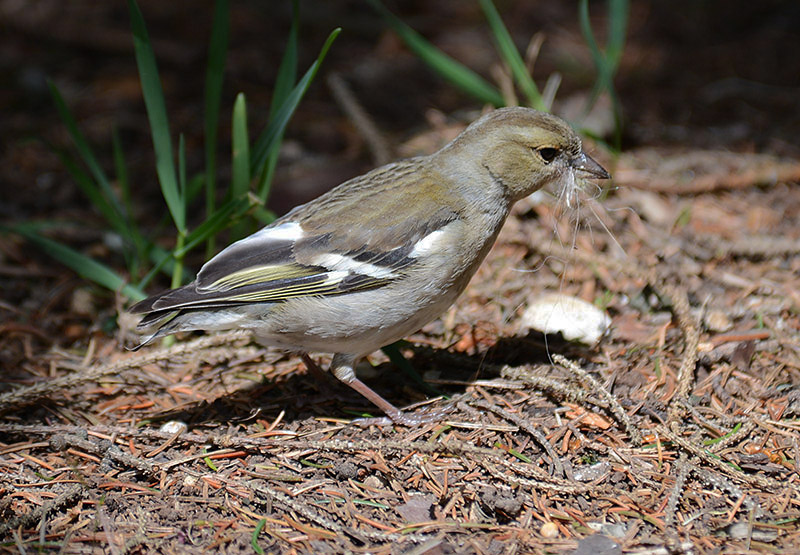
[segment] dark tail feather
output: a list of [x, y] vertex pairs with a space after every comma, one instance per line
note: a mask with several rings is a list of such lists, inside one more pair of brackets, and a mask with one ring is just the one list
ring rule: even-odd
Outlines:
[[183, 312], [179, 307], [182, 298], [191, 295], [196, 295], [194, 283], [185, 286], [161, 292], [137, 303], [128, 310], [132, 314], [146, 314], [137, 325], [137, 330], [142, 331], [150, 330], [151, 332], [136, 346], [130, 350], [136, 351], [158, 338], [165, 336], [177, 331], [175, 319]]
[[179, 314], [179, 310], [170, 309], [168, 310], [158, 310], [148, 313], [137, 325], [137, 329], [141, 330], [153, 327], [155, 325], [163, 326], [168, 320]]
[[160, 293], [147, 298], [133, 305], [129, 310], [130, 313], [139, 314], [152, 312], [154, 309], [154, 304], [163, 297], [173, 290], [165, 290]]
[[156, 311], [163, 311], [178, 308], [183, 304], [201, 298], [197, 292], [195, 282], [189, 284], [175, 289], [166, 290], [141, 301], [132, 306], [129, 311], [132, 313], [148, 313]]
[[155, 326], [159, 327], [142, 339], [140, 343], [130, 350], [136, 351], [156, 339], [173, 333], [175, 327], [175, 323], [170, 324], [181, 312], [177, 310], [157, 311], [146, 315], [137, 325], [137, 330], [151, 329]]
[[[134, 305], [128, 311], [132, 313], [148, 314], [139, 326], [148, 325], [176, 310], [204, 310], [246, 304], [244, 301], [231, 300], [224, 298], [230, 294], [224, 291], [218, 292], [198, 293], [195, 281], [185, 286], [161, 292]], [[258, 286], [250, 286], [251, 289]]]

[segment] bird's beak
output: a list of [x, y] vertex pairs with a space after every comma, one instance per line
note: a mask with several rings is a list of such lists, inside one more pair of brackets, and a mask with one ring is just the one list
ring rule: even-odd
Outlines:
[[574, 169], [580, 173], [585, 174], [588, 178], [609, 179], [611, 176], [600, 164], [584, 152], [582, 152], [578, 157], [573, 159], [571, 164]]

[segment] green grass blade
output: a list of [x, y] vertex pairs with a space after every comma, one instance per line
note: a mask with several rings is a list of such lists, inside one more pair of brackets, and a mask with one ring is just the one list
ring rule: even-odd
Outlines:
[[88, 175], [75, 160], [64, 152], [56, 150], [57, 154], [84, 194], [123, 240], [124, 247], [123, 253], [132, 276], [137, 272], [142, 259], [142, 254], [146, 241], [131, 218], [130, 192], [127, 180], [127, 171], [116, 131], [113, 136], [114, 144], [114, 158], [119, 182], [122, 193], [122, 198], [115, 192], [107, 176], [85, 137], [80, 131], [73, 115], [69, 110], [61, 94], [53, 83], [49, 81], [48, 85], [57, 110], [71, 137], [82, 160], [89, 171]]
[[71, 156], [55, 147], [51, 147], [78, 186], [90, 202], [102, 215], [110, 226], [122, 239], [122, 252], [131, 275], [135, 275], [142, 260], [141, 254], [147, 241], [131, 221], [114, 208], [92, 178]]
[[126, 216], [126, 224], [133, 242], [135, 250], [132, 263], [128, 263], [128, 271], [131, 276], [138, 276], [139, 270], [147, 257], [147, 251], [152, 244], [145, 238], [133, 219], [134, 209], [127, 164], [118, 130], [116, 126], [112, 129], [112, 149], [114, 162], [116, 182], [118, 183]]
[[251, 537], [251, 546], [254, 551], [259, 555], [264, 555], [265, 551], [258, 543], [258, 537], [263, 529], [267, 523], [267, 519], [260, 519], [256, 525]]
[[143, 290], [147, 288], [150, 283], [160, 272], [164, 271], [166, 274], [171, 275], [172, 268], [174, 265], [174, 260], [170, 253], [162, 249], [156, 252], [152, 252], [150, 256], [154, 263], [153, 267], [148, 272], [144, 277], [137, 282], [137, 286]]
[[588, 0], [579, 0], [579, 21], [582, 34], [590, 50], [594, 64], [598, 72], [598, 79], [595, 87], [596, 91], [607, 89], [613, 93], [613, 77], [618, 67], [623, 52], [626, 35], [629, 7], [629, 0], [609, 0], [608, 33], [607, 45], [603, 52], [598, 45], [592, 29], [589, 14]]
[[596, 40], [594, 34], [591, 24], [589, 13], [588, 0], [579, 0], [579, 22], [582, 35], [589, 48], [595, 64], [603, 57]]
[[39, 234], [30, 226], [19, 225], [14, 227], [4, 228], [25, 237], [29, 241], [35, 244], [51, 257], [68, 267], [83, 277], [107, 289], [120, 292], [132, 300], [136, 301], [144, 299], [146, 296], [143, 291], [126, 282], [121, 276], [108, 267], [73, 249]]
[[299, 1], [293, 0], [292, 5], [292, 22], [284, 53], [281, 62], [273, 91], [273, 95], [270, 106], [270, 119], [274, 117], [294, 87], [297, 74], [298, 52], [299, 18]]
[[[179, 134], [178, 159], [178, 187], [179, 197], [183, 204], [183, 209], [185, 214], [187, 199], [187, 191], [185, 139], [183, 133]], [[176, 251], [182, 251], [185, 243], [186, 232], [179, 229], [176, 236], [176, 244], [173, 250], [173, 256], [175, 260], [175, 265], [173, 269], [171, 288], [175, 288], [183, 284], [184, 265], [184, 254], [176, 255]]]
[[171, 288], [176, 288], [184, 284], [185, 269], [184, 268], [184, 255], [178, 256], [174, 253], [183, 252], [183, 249], [185, 241], [185, 234], [179, 231], [176, 238], [176, 244], [173, 250], [173, 256], [175, 263], [172, 270]]
[[499, 51], [510, 68], [515, 80], [526, 97], [530, 106], [536, 109], [546, 111], [548, 110], [536, 85], [529, 73], [524, 62], [498, 12], [491, 0], [479, 0], [498, 46]]
[[586, 107], [584, 113], [588, 114], [594, 104], [602, 91], [606, 86], [606, 65], [604, 55], [601, 51], [594, 35], [590, 20], [588, 6], [588, 0], [579, 0], [579, 21], [582, 34], [586, 43], [590, 50], [591, 57], [597, 73], [597, 76]]
[[249, 141], [247, 126], [246, 100], [243, 93], [239, 93], [235, 100], [232, 119], [232, 177], [231, 186], [232, 198], [240, 198], [245, 195], [249, 188], [250, 176], [250, 164]]
[[[251, 179], [250, 168], [249, 137], [247, 127], [247, 120], [246, 101], [243, 93], [238, 93], [234, 104], [232, 122], [232, 166], [231, 199], [235, 200], [244, 198], [248, 192]], [[232, 227], [231, 240], [238, 240], [247, 234], [247, 222], [239, 221]]]
[[380, 0], [369, 0], [370, 4], [379, 11], [389, 25], [404, 41], [412, 51], [438, 74], [480, 101], [499, 107], [505, 104], [502, 94], [494, 87], [473, 71], [442, 52], [427, 41], [383, 6]]
[[257, 203], [251, 211], [251, 214], [255, 221], [263, 225], [266, 225], [274, 221], [278, 217], [275, 213], [268, 209], [264, 208], [263, 204]]
[[198, 196], [203, 189], [206, 182], [206, 178], [205, 173], [197, 173], [187, 180], [185, 191], [186, 191], [186, 201], [187, 207]]
[[[175, 266], [173, 267], [172, 276], [171, 287], [176, 288], [185, 283], [184, 280], [185, 271], [184, 266], [184, 254], [178, 255], [177, 252], [183, 252], [183, 248], [185, 244], [186, 232], [178, 230], [176, 234], [176, 242], [173, 251], [173, 257], [175, 261]], [[179, 156], [181, 160], [180, 165], [180, 175], [182, 175], [179, 182], [181, 194], [185, 191], [185, 162], [182, 161], [185, 157], [183, 136], [182, 133], [180, 139]]]
[[606, 50], [606, 55], [612, 64], [615, 73], [619, 66], [624, 48], [626, 37], [630, 5], [628, 0], [609, 0], [609, 7], [608, 36]]
[[258, 204], [249, 194], [244, 197], [240, 198], [232, 199], [218, 207], [214, 214], [191, 232], [186, 238], [184, 245], [181, 249], [176, 249], [173, 254], [176, 256], [183, 256], [193, 248], [204, 241], [209, 237], [217, 234], [231, 225], [241, 218], [249, 209]]
[[[209, 44], [205, 86], [205, 153], [206, 217], [210, 217], [215, 212], [216, 198], [216, 184], [218, 128], [225, 64], [227, 54], [229, 38], [229, 0], [216, 0], [215, 5], [212, 30]], [[209, 250], [213, 252], [213, 236], [209, 243]]]
[[[153, 264], [153, 266], [143, 279], [136, 282], [136, 286], [144, 290], [153, 278], [160, 273], [170, 276], [174, 275], [176, 262], [173, 253], [155, 245], [152, 245], [148, 252], [148, 257]], [[189, 273], [185, 268], [180, 280], [185, 283], [192, 279], [193, 275]]]
[[[299, 4], [298, 0], [293, 0], [292, 5], [293, 14], [291, 28], [277, 76], [270, 106], [270, 121], [275, 116], [282, 105], [291, 93], [296, 81], [298, 52], [299, 18]], [[256, 190], [261, 192], [264, 198], [268, 198], [279, 155], [279, 148], [271, 148], [268, 154], [265, 169], [261, 172]], [[275, 139], [278, 145], [282, 142], [283, 132]]]
[[64, 152], [59, 150], [55, 150], [61, 161], [76, 183], [81, 190], [86, 196], [90, 202], [104, 217], [116, 232], [127, 238], [127, 230], [121, 217], [108, 201], [91, 177], [69, 155]]
[[[125, 213], [119, 199], [113, 190], [109, 181], [84, 135], [79, 130], [77, 123], [56, 86], [52, 82], [48, 82], [48, 86], [55, 105], [61, 119], [68, 131], [76, 147], [81, 158], [88, 168], [95, 181], [92, 185], [105, 200], [102, 207], [96, 204], [106, 218], [112, 223], [116, 220], [124, 217]], [[93, 195], [93, 205], [97, 196]]]
[[135, 55], [140, 77], [143, 95], [150, 125], [156, 160], [156, 169], [162, 192], [176, 227], [180, 233], [186, 233], [186, 218], [184, 200], [180, 195], [173, 156], [168, 120], [163, 92], [159, 78], [156, 61], [150, 42], [142, 14], [134, 0], [128, 0]]
[[[257, 204], [250, 195], [243, 199], [231, 200], [218, 207], [213, 215], [186, 236], [183, 246], [170, 252], [154, 245], [150, 251], [150, 257], [154, 265], [148, 273], [137, 285], [143, 290], [155, 276], [162, 271], [170, 276], [175, 273], [176, 259], [184, 257], [188, 252], [214, 235], [225, 229]], [[180, 281], [184, 283], [192, 278], [191, 274], [183, 268]]]
[[113, 209], [89, 175], [68, 155], [54, 148], [62, 163], [78, 186], [87, 197], [94, 207], [99, 210], [111, 227], [122, 239], [122, 252], [131, 275], [135, 275], [142, 258], [141, 254], [147, 243], [145, 239], [133, 224], [121, 216]]
[[615, 90], [613, 80], [619, 65], [624, 47], [629, 8], [629, 0], [608, 0], [609, 15], [608, 20], [609, 35], [607, 41], [605, 52], [601, 51], [593, 32], [590, 22], [588, 0], [579, 0], [579, 21], [582, 34], [589, 48], [597, 73], [597, 78], [584, 113], [588, 114], [602, 92], [607, 91], [612, 101], [614, 114], [615, 126], [613, 150], [618, 151], [621, 145], [622, 133], [622, 112], [620, 100]]
[[183, 132], [179, 136], [178, 161], [178, 189], [180, 198], [185, 199], [187, 198], [187, 188], [186, 165], [186, 155], [185, 138]]
[[[336, 28], [327, 38], [317, 58], [304, 75], [277, 111], [270, 124], [257, 140], [251, 153], [251, 175], [261, 175], [270, 151], [280, 144], [278, 140], [284, 132], [289, 120], [319, 69], [331, 45], [341, 31], [341, 28]], [[259, 189], [256, 194], [262, 203], [266, 202], [267, 190]]]

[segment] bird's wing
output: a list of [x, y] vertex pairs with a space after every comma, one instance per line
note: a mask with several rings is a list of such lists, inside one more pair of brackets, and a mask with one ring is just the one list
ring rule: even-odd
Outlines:
[[[398, 279], [416, 263], [420, 252], [441, 235], [441, 230], [460, 216], [434, 200], [419, 207], [419, 200], [407, 196], [426, 189], [439, 189], [441, 184], [423, 182], [411, 172], [408, 176], [393, 176], [391, 184], [401, 187], [389, 206], [369, 193], [376, 183], [367, 175], [347, 183], [351, 189], [344, 196], [338, 188], [308, 204], [299, 207], [274, 223], [224, 249], [202, 267], [194, 283], [141, 302], [132, 308], [133, 312], [160, 312], [178, 309], [206, 309], [247, 303], [278, 302], [297, 297], [335, 295], [384, 286]], [[409, 212], [409, 218], [396, 218], [396, 210]], [[323, 219], [320, 206], [325, 206], [326, 213]], [[369, 225], [359, 219], [370, 218]], [[415, 209], [409, 211], [413, 200]]]

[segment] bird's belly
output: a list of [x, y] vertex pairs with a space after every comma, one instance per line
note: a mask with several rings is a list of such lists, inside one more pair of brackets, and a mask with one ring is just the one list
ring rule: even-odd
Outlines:
[[383, 289], [337, 296], [296, 298], [276, 306], [254, 331], [261, 342], [291, 350], [318, 352], [347, 353], [362, 356], [409, 335], [437, 317], [451, 305], [463, 288], [451, 288], [446, 292], [393, 292]]

